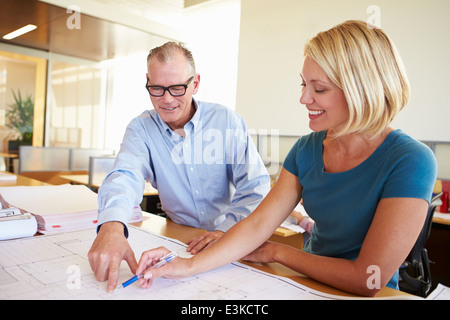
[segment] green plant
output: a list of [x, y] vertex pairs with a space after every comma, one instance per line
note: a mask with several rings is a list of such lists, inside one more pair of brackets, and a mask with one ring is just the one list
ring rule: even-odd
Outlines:
[[14, 103], [8, 105], [8, 109], [6, 111], [6, 117], [9, 121], [9, 126], [12, 128], [16, 128], [20, 133], [24, 142], [32, 140], [33, 122], [34, 108], [34, 103], [30, 94], [28, 94], [24, 99], [18, 89], [17, 94], [13, 91], [12, 92], [14, 99]]

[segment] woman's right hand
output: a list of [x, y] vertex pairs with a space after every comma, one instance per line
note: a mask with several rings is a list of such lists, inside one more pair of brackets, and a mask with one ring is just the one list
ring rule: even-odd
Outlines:
[[147, 289], [151, 287], [153, 283], [153, 280], [159, 277], [174, 279], [184, 278], [190, 276], [189, 270], [191, 269], [191, 259], [188, 259], [177, 257], [170, 261], [170, 262], [159, 268], [148, 270], [154, 265], [159, 262], [162, 258], [170, 252], [166, 247], [160, 247], [143, 252], [136, 271], [136, 275], [143, 275], [138, 282], [141, 287]]

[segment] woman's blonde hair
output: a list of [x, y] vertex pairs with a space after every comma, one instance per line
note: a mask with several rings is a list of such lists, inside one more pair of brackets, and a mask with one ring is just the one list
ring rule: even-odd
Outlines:
[[381, 133], [391, 122], [408, 101], [410, 96], [410, 88], [405, 69], [395, 46], [389, 37], [381, 30], [362, 21], [351, 20], [338, 25], [327, 31], [320, 33], [306, 44], [304, 54], [318, 63], [333, 83], [343, 90], [348, 104], [350, 117], [347, 124], [336, 136], [352, 133], [360, 132], [374, 137]]

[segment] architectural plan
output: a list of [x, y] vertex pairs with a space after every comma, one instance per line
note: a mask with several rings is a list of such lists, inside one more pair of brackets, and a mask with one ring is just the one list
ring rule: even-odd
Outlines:
[[[310, 289], [287, 278], [272, 275], [240, 263], [235, 263], [189, 278], [178, 280], [159, 278], [154, 280], [153, 286], [149, 289], [140, 288], [136, 283], [114, 293], [106, 293], [106, 282], [98, 282], [95, 278], [86, 257], [96, 235], [94, 229], [85, 230], [52, 235], [41, 236], [0, 242], [0, 299], [119, 299], [204, 300], [223, 299], [227, 300], [264, 299], [268, 300], [287, 299], [328, 299], [334, 297]], [[129, 241], [138, 260], [143, 251], [162, 246], [176, 252], [181, 256], [186, 256], [186, 245], [176, 240], [151, 233], [140, 228], [130, 227]], [[133, 276], [126, 262], [122, 262], [119, 282], [123, 282]]]

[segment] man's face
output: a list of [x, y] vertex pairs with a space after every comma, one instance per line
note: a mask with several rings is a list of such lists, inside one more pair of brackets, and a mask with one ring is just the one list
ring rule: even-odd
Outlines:
[[161, 62], [154, 58], [148, 63], [147, 85], [168, 87], [175, 85], [182, 85], [187, 84], [186, 93], [182, 96], [174, 97], [166, 90], [163, 96], [159, 97], [150, 96], [153, 106], [163, 121], [167, 123], [172, 130], [183, 129], [185, 124], [191, 119], [195, 112], [195, 109], [192, 100], [192, 96], [197, 93], [200, 81], [200, 77], [198, 74], [193, 77], [192, 81], [188, 82], [192, 75], [191, 69], [185, 57], [178, 53], [173, 59], [166, 62]]

